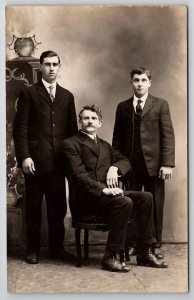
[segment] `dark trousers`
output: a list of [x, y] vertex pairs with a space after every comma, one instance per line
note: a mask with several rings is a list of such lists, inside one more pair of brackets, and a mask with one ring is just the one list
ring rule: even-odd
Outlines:
[[[153, 236], [154, 225], [153, 222], [153, 198], [151, 193], [147, 193], [134, 191], [126, 191], [125, 196], [121, 196], [109, 197], [104, 196], [96, 199], [96, 206], [99, 212], [108, 223], [110, 227], [106, 247], [108, 251], [117, 251], [124, 250], [127, 237], [128, 222], [130, 218], [133, 208], [137, 213], [137, 220], [138, 246], [140, 247], [143, 245], [151, 245], [156, 242]], [[94, 210], [94, 204], [93, 207]]]
[[27, 230], [27, 246], [28, 250], [34, 250], [39, 251], [40, 245], [40, 232], [42, 215], [41, 213], [41, 209], [43, 197], [45, 195], [47, 211], [48, 228], [49, 246], [50, 251], [54, 251], [63, 247], [64, 236], [65, 232], [64, 225], [64, 218], [66, 214], [67, 208], [66, 202], [65, 183], [65, 178], [64, 174], [57, 171], [51, 172], [37, 172], [33, 175], [25, 175], [25, 215]]
[[148, 172], [147, 169], [145, 162], [142, 156], [138, 155], [140, 156], [135, 160], [133, 160], [133, 172], [130, 183], [130, 188], [134, 190], [141, 191], [142, 189], [145, 191], [152, 193], [153, 197], [153, 213], [155, 232], [155, 237], [157, 241], [157, 245], [161, 247], [162, 241], [163, 219], [164, 195], [165, 197], [165, 187], [164, 180], [155, 176], [156, 177], [151, 177]]
[[[136, 238], [137, 246], [141, 248], [141, 247], [146, 245], [146, 246], [154, 244], [156, 242], [154, 229], [153, 210], [153, 197], [151, 193], [147, 192], [130, 191], [126, 191], [125, 194], [126, 194], [132, 199], [133, 205], [133, 212], [135, 212], [136, 218], [136, 229], [137, 227]], [[128, 235], [132, 233], [130, 233], [130, 228], [129, 226]], [[128, 236], [126, 238], [126, 243], [128, 239]]]
[[132, 200], [128, 197], [124, 196], [120, 196], [108, 197], [104, 196], [99, 198], [98, 200], [99, 212], [109, 224], [109, 231], [106, 248], [109, 251], [118, 252], [116, 251], [124, 250], [125, 248], [125, 244], [128, 225], [128, 221], [130, 217], [133, 205]]

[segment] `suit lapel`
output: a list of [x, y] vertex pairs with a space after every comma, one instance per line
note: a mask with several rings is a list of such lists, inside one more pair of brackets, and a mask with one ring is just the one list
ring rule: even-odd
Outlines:
[[125, 104], [126, 104], [125, 112], [126, 112], [128, 117], [131, 119], [132, 119], [134, 109], [133, 106], [133, 97], [132, 97], [128, 100], [127, 100]]
[[52, 104], [52, 102], [48, 93], [43, 83], [41, 82], [43, 81], [41, 81], [38, 86], [38, 92], [41, 97], [51, 106]]
[[38, 86], [38, 91], [41, 97], [44, 98], [45, 101], [51, 106], [55, 107], [59, 104], [63, 97], [63, 92], [59, 85], [57, 83], [56, 87], [56, 91], [55, 98], [53, 102], [53, 104], [50, 98], [50, 96], [46, 89], [44, 85], [41, 80]]
[[145, 105], [142, 112], [141, 117], [142, 119], [144, 115], [152, 108], [153, 104], [153, 100], [151, 95], [148, 95], [148, 97], [145, 103]]
[[98, 138], [99, 152], [99, 154], [97, 162], [97, 167], [102, 161], [104, 162], [105, 158], [107, 161], [107, 157], [106, 155], [107, 151], [107, 147], [106, 143], [102, 140]]
[[92, 139], [85, 134], [81, 132], [79, 132], [80, 137], [81, 139], [81, 143], [88, 147], [96, 156], [99, 156], [99, 150], [100, 150], [98, 146], [98, 144], [97, 146], [93, 140], [92, 142]]
[[64, 96], [64, 93], [61, 87], [57, 84], [56, 87], [56, 91], [55, 98], [53, 103], [53, 107], [55, 107], [60, 103]]

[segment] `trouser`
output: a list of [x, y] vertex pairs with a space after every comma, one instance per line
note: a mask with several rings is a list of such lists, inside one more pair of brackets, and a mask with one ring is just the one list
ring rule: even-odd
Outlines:
[[108, 251], [117, 252], [125, 249], [125, 245], [127, 237], [128, 222], [130, 218], [133, 208], [137, 213], [137, 220], [138, 246], [140, 247], [144, 245], [151, 245], [156, 242], [155, 238], [153, 236], [154, 227], [153, 220], [153, 198], [151, 193], [147, 193], [134, 191], [125, 191], [125, 196], [120, 196], [108, 197], [104, 196], [96, 199], [96, 205], [98, 208], [98, 213], [102, 215], [104, 219], [108, 222], [109, 226], [109, 231], [106, 248]]
[[129, 197], [123, 196], [119, 196], [109, 197], [104, 196], [100, 197], [98, 205], [99, 205], [99, 211], [100, 213], [108, 223], [109, 225], [109, 232], [107, 240], [106, 249], [113, 252], [118, 252], [125, 249], [125, 245], [128, 223], [128, 221], [130, 217], [133, 205], [132, 201]]
[[65, 181], [65, 177], [63, 173], [56, 171], [51, 172], [37, 172], [33, 175], [25, 175], [25, 215], [27, 235], [27, 249], [39, 251], [40, 245], [40, 232], [42, 215], [41, 210], [42, 202], [44, 194], [45, 196], [47, 210], [48, 230], [49, 247], [50, 251], [54, 251], [63, 247], [64, 236], [65, 232], [64, 225], [64, 218], [66, 214], [67, 208], [66, 204]]
[[157, 242], [157, 246], [161, 246], [162, 242], [163, 219], [163, 209], [164, 205], [165, 189], [165, 183], [163, 179], [159, 178], [157, 177], [159, 176], [151, 177], [149, 174], [146, 166], [143, 157], [139, 156], [139, 158], [135, 161], [134, 161], [132, 165], [133, 169], [133, 173], [131, 177], [130, 184], [130, 188], [134, 190], [140, 191], [143, 189], [148, 192], [152, 193], [153, 197], [153, 213], [155, 232], [155, 237]]
[[[135, 212], [136, 216], [136, 229], [137, 227], [136, 236], [136, 242], [138, 247], [140, 248], [146, 245], [147, 246], [153, 245], [156, 241], [154, 231], [153, 209], [153, 197], [151, 193], [147, 192], [130, 191], [126, 191], [125, 194], [126, 194], [132, 199], [133, 205], [133, 212]], [[129, 227], [128, 233], [126, 239], [126, 244], [128, 241], [131, 233], [130, 231], [131, 227]]]

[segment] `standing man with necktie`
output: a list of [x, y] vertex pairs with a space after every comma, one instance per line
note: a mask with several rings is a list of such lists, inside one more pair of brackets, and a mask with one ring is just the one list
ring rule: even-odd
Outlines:
[[154, 252], [158, 258], [163, 258], [163, 254], [161, 250], [162, 244], [163, 214], [164, 199], [165, 193], [164, 186], [165, 180], [172, 178], [172, 169], [175, 165], [175, 143], [174, 132], [172, 124], [168, 102], [167, 101], [153, 96], [148, 92], [151, 85], [151, 75], [150, 71], [142, 67], [138, 67], [131, 71], [131, 81], [134, 91], [134, 95], [129, 99], [120, 103], [117, 108], [113, 137], [113, 147], [118, 150], [130, 160], [132, 167], [132, 174], [129, 174], [127, 182], [133, 190], [144, 190], [152, 193], [154, 200], [154, 216], [155, 234], [157, 242], [153, 248]]
[[35, 264], [39, 262], [40, 240], [41, 212], [41, 207], [43, 196], [45, 196], [47, 209], [49, 248], [50, 257], [65, 260], [72, 259], [72, 255], [65, 250], [63, 246], [64, 237], [65, 233], [64, 228], [64, 218], [67, 210], [65, 186], [65, 167], [63, 162], [62, 149], [62, 141], [67, 138], [73, 135], [77, 132], [77, 125], [74, 98], [71, 92], [63, 88], [56, 82], [60, 67], [60, 59], [57, 53], [50, 51], [46, 51], [41, 54], [40, 59], [40, 69], [42, 73], [42, 80], [24, 90], [20, 93], [15, 121], [13, 130], [16, 158], [19, 166], [23, 169], [25, 180], [25, 214], [27, 229], [27, 240], [26, 263]]

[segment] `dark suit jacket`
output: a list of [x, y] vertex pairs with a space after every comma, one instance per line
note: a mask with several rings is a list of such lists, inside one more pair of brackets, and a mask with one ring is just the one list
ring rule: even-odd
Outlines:
[[[175, 141], [173, 128], [168, 104], [165, 100], [154, 97], [149, 94], [144, 107], [141, 117], [140, 129], [141, 143], [142, 150], [147, 167], [150, 176], [157, 176], [161, 166], [168, 166], [175, 167]], [[134, 132], [134, 125], [133, 127], [134, 118], [133, 97], [120, 103], [117, 108], [116, 115], [113, 137], [113, 147], [118, 150], [124, 155], [131, 160], [132, 156]]]
[[63, 146], [64, 152], [68, 165], [68, 177], [73, 185], [78, 188], [80, 198], [87, 196], [99, 197], [102, 191], [106, 186], [106, 175], [108, 170], [111, 165], [118, 167], [120, 174], [124, 175], [128, 172], [130, 168], [130, 164], [128, 160], [116, 150], [113, 150], [111, 146], [105, 141], [99, 138], [98, 140], [99, 146], [96, 145], [94, 141], [85, 134], [80, 131], [78, 134], [70, 138], [65, 140]]
[[16, 158], [18, 162], [18, 166], [21, 167], [22, 160], [30, 156], [34, 161], [36, 170], [41, 171], [50, 171], [61, 165], [62, 160], [62, 141], [67, 138], [73, 135], [77, 132], [77, 125], [74, 100], [73, 95], [67, 90], [57, 84], [56, 89], [56, 94], [54, 102], [52, 102], [46, 89], [41, 81], [26, 89], [20, 93], [19, 98], [17, 111], [14, 123], [13, 133], [15, 145]]

